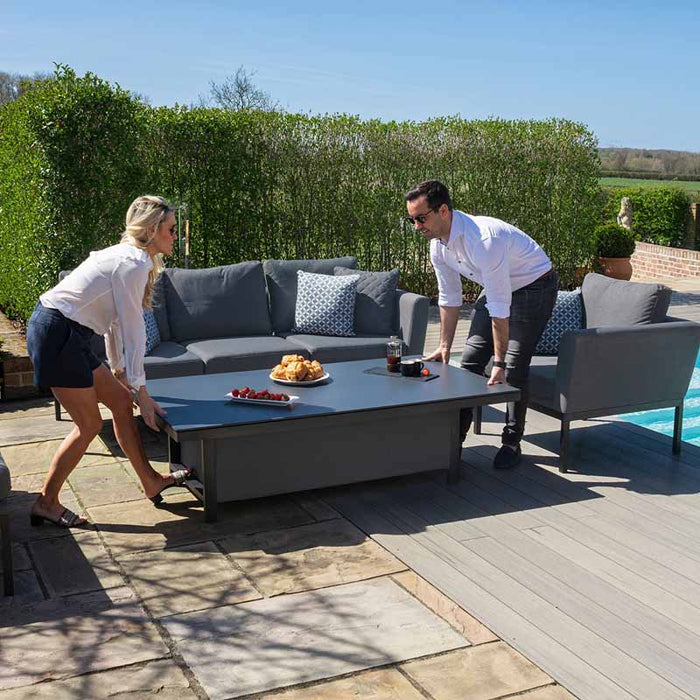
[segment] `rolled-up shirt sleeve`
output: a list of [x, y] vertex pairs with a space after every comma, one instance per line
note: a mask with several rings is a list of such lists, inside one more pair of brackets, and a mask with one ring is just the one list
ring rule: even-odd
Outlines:
[[124, 370], [123, 341], [121, 331], [121, 327], [118, 321], [114, 321], [107, 332], [104, 336], [107, 362], [113, 371]]
[[431, 262], [435, 271], [438, 287], [438, 305], [442, 307], [461, 307], [462, 303], [462, 288], [461, 277], [458, 271], [451, 268], [441, 259], [439, 254], [431, 246]]
[[512, 295], [506, 240], [498, 236], [486, 236], [481, 239], [480, 244], [475, 249], [475, 262], [481, 272], [487, 309], [491, 318], [509, 318]]
[[146, 383], [144, 364], [146, 337], [142, 302], [149, 271], [146, 267], [126, 260], [114, 270], [112, 277], [113, 294], [118, 318], [117, 323], [112, 325], [114, 341], [120, 334], [123, 347], [124, 368], [128, 384], [137, 390]]

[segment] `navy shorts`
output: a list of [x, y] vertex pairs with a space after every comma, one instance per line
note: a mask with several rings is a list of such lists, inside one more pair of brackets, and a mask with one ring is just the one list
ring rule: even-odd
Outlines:
[[102, 364], [91, 348], [91, 340], [96, 334], [90, 329], [64, 316], [60, 311], [42, 306], [40, 301], [35, 308], [28, 323], [26, 339], [28, 352], [34, 366], [34, 384], [46, 391], [51, 387], [68, 388], [85, 388], [93, 386], [93, 371]]

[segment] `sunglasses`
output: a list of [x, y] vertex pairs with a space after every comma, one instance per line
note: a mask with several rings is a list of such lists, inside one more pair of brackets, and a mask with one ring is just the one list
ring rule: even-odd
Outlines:
[[409, 216], [405, 217], [405, 221], [411, 225], [417, 223], [421, 225], [424, 224], [428, 216], [431, 212], [436, 211], [440, 207], [433, 207], [423, 214], [414, 216]]

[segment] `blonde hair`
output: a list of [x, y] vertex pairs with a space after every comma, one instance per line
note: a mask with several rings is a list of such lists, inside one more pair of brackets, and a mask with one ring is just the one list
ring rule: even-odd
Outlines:
[[[121, 242], [129, 244], [143, 250], [147, 249], [149, 244], [153, 241], [160, 225], [175, 208], [163, 197], [151, 195], [137, 197], [130, 205], [126, 215], [126, 227], [121, 237]], [[149, 273], [143, 299], [143, 308], [151, 309], [152, 294], [154, 285], [164, 268], [163, 257], [161, 253], [152, 257], [153, 266]]]

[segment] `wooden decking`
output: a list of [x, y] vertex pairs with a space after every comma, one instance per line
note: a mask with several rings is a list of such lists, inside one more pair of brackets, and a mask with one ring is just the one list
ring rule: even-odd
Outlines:
[[[622, 421], [589, 420], [572, 425], [573, 473], [558, 473], [558, 421], [530, 411], [523, 449], [525, 462], [515, 470], [498, 472], [490, 465], [499, 443], [503, 414], [491, 408], [485, 412], [484, 435], [469, 435], [462, 454], [461, 483], [449, 487], [442, 473], [338, 489], [324, 498], [380, 543], [580, 698], [593, 700], [635, 698], [666, 700], [700, 698], [700, 449], [685, 443], [679, 460], [672, 458], [670, 438]], [[699, 293], [675, 294], [671, 314], [700, 321]], [[435, 328], [426, 341], [426, 351], [434, 347]], [[460, 322], [462, 336], [468, 327], [467, 320]]]
[[580, 698], [595, 700], [629, 698], [670, 699], [700, 697], [700, 450], [686, 444], [680, 461], [672, 459], [670, 440], [629, 424], [586, 421], [573, 430], [576, 473], [558, 474], [556, 463], [557, 424], [552, 419], [534, 414], [529, 425], [525, 464], [515, 470], [497, 473], [490, 465], [499, 441], [502, 418], [496, 410], [488, 413], [495, 422], [485, 424], [485, 434], [468, 437], [463, 453], [462, 480], [457, 486], [447, 486], [443, 474], [383, 482], [337, 491], [326, 500], [352, 521]]

